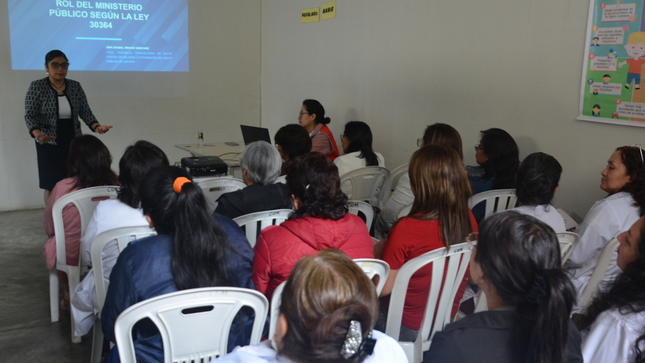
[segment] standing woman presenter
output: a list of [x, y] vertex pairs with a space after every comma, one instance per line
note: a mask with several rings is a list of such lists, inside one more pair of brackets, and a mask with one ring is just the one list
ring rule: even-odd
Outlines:
[[82, 134], [79, 119], [79, 115], [92, 131], [101, 134], [106, 133], [112, 126], [100, 125], [91, 111], [84, 92], [79, 82], [70, 79], [66, 79], [69, 62], [65, 54], [59, 50], [52, 50], [45, 56], [45, 68], [49, 76], [32, 82], [28, 90], [25, 100], [25, 119], [30, 135], [35, 139], [37, 152], [39, 176], [39, 187], [45, 191], [44, 196], [46, 201], [57, 182], [67, 177], [66, 163], [69, 152], [70, 143], [74, 137]]

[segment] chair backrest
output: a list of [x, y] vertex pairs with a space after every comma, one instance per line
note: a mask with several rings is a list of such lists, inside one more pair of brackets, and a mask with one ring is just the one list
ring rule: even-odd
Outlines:
[[468, 201], [468, 205], [470, 209], [482, 202], [486, 202], [484, 218], [486, 218], [495, 212], [514, 208], [516, 206], [517, 198], [515, 189], [496, 189], [473, 195]]
[[428, 252], [405, 263], [398, 271], [392, 291], [388, 313], [385, 333], [395, 339], [399, 339], [400, 330], [405, 299], [410, 279], [420, 268], [432, 263], [432, 279], [424, 316], [418, 336], [415, 342], [399, 342], [406, 353], [409, 362], [417, 363], [422, 361], [424, 351], [428, 350], [434, 333], [443, 329], [445, 325], [449, 323], [452, 305], [469, 263], [472, 251], [468, 248], [468, 243], [461, 243], [450, 247], [449, 249], [443, 248]]
[[247, 238], [251, 246], [254, 247], [261, 230], [272, 225], [278, 225], [285, 221], [294, 210], [288, 209], [275, 209], [277, 210], [272, 210], [252, 213], [237, 217], [233, 219], [244, 231]]
[[374, 277], [378, 276], [378, 280], [375, 287], [377, 296], [379, 296], [384, 286], [390, 271], [390, 267], [388, 263], [382, 260], [376, 259], [362, 258], [364, 259], [354, 259], [353, 261], [363, 270], [370, 280], [374, 281]]
[[106, 245], [115, 239], [120, 253], [124, 250], [131, 241], [153, 235], [156, 235], [156, 231], [146, 225], [130, 226], [111, 229], [103, 232], [96, 236], [92, 242], [90, 249], [91, 259], [95, 281], [98, 306], [99, 313], [102, 310], [105, 300], [107, 289], [104, 279], [104, 269], [102, 255], [103, 250]]
[[100, 186], [86, 188], [69, 193], [58, 199], [54, 204], [52, 211], [53, 221], [56, 238], [56, 245], [57, 265], [66, 265], [66, 254], [65, 233], [63, 219], [63, 210], [68, 204], [72, 203], [77, 209], [79, 213], [81, 222], [81, 236], [83, 235], [86, 227], [99, 202], [103, 200], [117, 198], [118, 186]]
[[384, 203], [386, 202], [390, 195], [395, 189], [398, 184], [400, 178], [408, 172], [409, 163], [407, 163], [397, 167], [391, 171], [387, 184], [390, 187], [383, 188], [383, 192], [381, 198], [381, 202]]
[[341, 185], [345, 184], [349, 185], [348, 189], [342, 188], [350, 200], [362, 200], [377, 204], [375, 206], [380, 207], [381, 192], [383, 188], [388, 188], [387, 182], [390, 174], [386, 167], [372, 166], [357, 169], [340, 176]]
[[242, 180], [231, 177], [218, 177], [216, 178], [201, 179], [196, 181], [202, 190], [208, 203], [209, 212], [213, 212], [217, 206], [217, 199], [223, 194], [239, 190], [245, 188], [246, 184]]
[[287, 281], [284, 281], [276, 287], [273, 293], [271, 301], [270, 314], [270, 323], [269, 336], [268, 334], [269, 339], [273, 339], [276, 329], [278, 318], [280, 314], [281, 296]]
[[580, 298], [580, 311], [584, 312], [596, 293], [612, 259], [619, 245], [619, 241], [614, 237], [607, 245], [603, 251], [586, 286], [585, 286]]
[[557, 233], [558, 239], [560, 245], [561, 255], [562, 264], [564, 264], [571, 254], [580, 240], [580, 236], [576, 233], [572, 232], [564, 232], [560, 233]]
[[367, 226], [367, 230], [370, 232], [374, 217], [374, 212], [372, 206], [368, 203], [362, 201], [354, 200], [350, 200], [347, 205], [350, 213], [358, 216], [362, 218], [365, 222]]
[[275, 183], [279, 183], [286, 184], [286, 175], [281, 175], [283, 176], [279, 176], [276, 180]]
[[120, 314], [115, 323], [116, 344], [119, 348], [120, 359], [122, 363], [136, 362], [132, 332], [134, 325], [142, 319], [149, 318], [157, 327], [160, 332], [164, 349], [164, 362], [208, 362], [212, 359], [226, 354], [230, 328], [236, 315], [243, 306], [250, 306], [255, 312], [250, 345], [259, 344], [268, 310], [268, 302], [265, 296], [255, 290], [229, 287], [210, 287], [208, 288], [190, 289], [159, 296], [133, 305]]

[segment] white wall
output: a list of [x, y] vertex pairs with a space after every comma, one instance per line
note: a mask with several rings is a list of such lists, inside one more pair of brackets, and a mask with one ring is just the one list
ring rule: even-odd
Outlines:
[[311, 24], [299, 24], [299, 9], [320, 6], [324, 1], [281, 0], [262, 3], [262, 50], [261, 69], [262, 124], [274, 133], [283, 124], [295, 122], [301, 101], [306, 98], [316, 98], [322, 102], [332, 120], [330, 128], [339, 135], [345, 122], [356, 119], [366, 121], [372, 126], [376, 150], [383, 153], [387, 166], [393, 168], [408, 161], [425, 126], [437, 122], [449, 123], [459, 130], [463, 139], [466, 164], [474, 164], [474, 146], [479, 140], [479, 131], [493, 127], [503, 128], [513, 135], [520, 148], [522, 158], [535, 151], [542, 151], [557, 157], [565, 170], [554, 203], [569, 212], [579, 221], [594, 202], [605, 195], [599, 188], [601, 171], [613, 150], [618, 146], [644, 142], [645, 129], [577, 121], [586, 25], [589, 0], [512, 0], [455, 2], [434, 0], [351, 0], [337, 0], [338, 18]]
[[[188, 154], [175, 148], [176, 143], [195, 142], [197, 127], [203, 128], [206, 142], [241, 140], [240, 123], [259, 125], [260, 115], [260, 60], [261, 0], [189, 0], [190, 36], [190, 73], [132, 72], [82, 72], [73, 70], [73, 58], [68, 77], [82, 82], [91, 106], [100, 123], [115, 126], [109, 133], [99, 136], [113, 153], [113, 168], [116, 172], [124, 148], [139, 139], [146, 139], [160, 146], [173, 162]], [[12, 71], [11, 66], [7, 6], [7, 0], [0, 0], [0, 186], [0, 211], [43, 206], [42, 192], [38, 187], [36, 156], [35, 148], [24, 123], [24, 96], [31, 81], [46, 76], [44, 71]], [[84, 133], [91, 133], [84, 125]]]

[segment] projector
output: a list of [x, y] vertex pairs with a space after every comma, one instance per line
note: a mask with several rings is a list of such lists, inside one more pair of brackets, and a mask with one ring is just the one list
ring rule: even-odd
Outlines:
[[210, 176], [214, 177], [218, 176], [227, 175], [228, 171], [228, 165], [217, 156], [202, 156], [200, 157], [185, 157], [181, 159], [181, 165], [192, 177], [203, 176]]

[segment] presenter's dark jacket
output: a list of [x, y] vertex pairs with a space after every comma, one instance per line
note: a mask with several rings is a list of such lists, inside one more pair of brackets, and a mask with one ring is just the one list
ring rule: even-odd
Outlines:
[[[443, 331], [437, 332], [433, 338], [429, 353], [429, 362], [454, 363], [467, 363], [471, 362], [484, 363], [505, 363], [526, 362], [527, 354], [526, 347], [518, 341], [518, 329], [522, 323], [514, 311], [506, 310], [492, 310], [474, 314], [446, 326]], [[569, 332], [567, 342], [568, 357], [566, 361], [570, 363], [583, 363], [581, 348], [581, 335], [573, 323], [569, 320]]]
[[[29, 130], [29, 135], [33, 138], [32, 131], [38, 129], [46, 136], [56, 136], [56, 126], [59, 115], [57, 93], [52, 87], [48, 77], [39, 80], [33, 81], [28, 89], [25, 101], [25, 118], [26, 124]], [[90, 129], [94, 131], [91, 125], [98, 123], [90, 108], [85, 94], [79, 82], [69, 79], [65, 79], [66, 86], [65, 93], [71, 107], [74, 126], [76, 136], [81, 135], [81, 126], [79, 120], [79, 116]], [[56, 139], [46, 143], [56, 145]]]
[[235, 218], [246, 214], [277, 209], [291, 209], [292, 205], [290, 197], [285, 184], [279, 183], [264, 185], [254, 184], [237, 191], [223, 194], [218, 199], [218, 206], [214, 211], [230, 218]]

